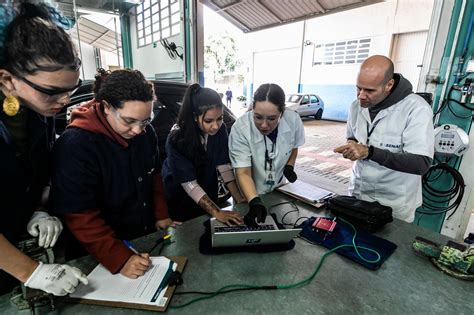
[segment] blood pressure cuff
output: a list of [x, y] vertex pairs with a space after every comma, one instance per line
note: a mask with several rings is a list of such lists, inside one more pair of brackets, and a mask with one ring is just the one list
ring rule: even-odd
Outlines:
[[[301, 237], [311, 243], [323, 246], [329, 249], [333, 249], [341, 245], [351, 245], [337, 249], [335, 252], [362, 265], [367, 268], [373, 270], [378, 270], [385, 260], [387, 260], [397, 247], [397, 245], [389, 241], [363, 231], [358, 231], [354, 242], [358, 246], [369, 248], [379, 253], [380, 257], [379, 261], [375, 263], [370, 263], [363, 260], [359, 257], [354, 248], [352, 242], [355, 231], [350, 225], [340, 220], [336, 220], [337, 223], [333, 231], [330, 233], [313, 228], [313, 224], [316, 218], [312, 217], [303, 222], [300, 226], [303, 230], [299, 233]], [[358, 247], [359, 254], [367, 260], [376, 260], [378, 256], [374, 253]]]

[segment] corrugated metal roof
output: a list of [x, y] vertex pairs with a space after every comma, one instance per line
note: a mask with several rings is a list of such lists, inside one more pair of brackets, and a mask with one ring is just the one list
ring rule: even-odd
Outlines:
[[200, 0], [200, 2], [212, 9], [225, 18], [244, 32], [251, 32], [284, 24], [315, 17], [351, 9], [358, 7], [373, 4], [384, 0]]
[[[121, 48], [121, 35], [117, 34], [117, 43], [116, 40], [116, 36], [115, 32], [106, 27], [92, 21], [82, 16], [78, 18], [79, 35], [81, 42], [86, 43], [98, 48], [103, 49], [110, 52], [116, 52], [117, 48]], [[75, 26], [70, 33], [73, 38], [77, 38], [77, 32]]]

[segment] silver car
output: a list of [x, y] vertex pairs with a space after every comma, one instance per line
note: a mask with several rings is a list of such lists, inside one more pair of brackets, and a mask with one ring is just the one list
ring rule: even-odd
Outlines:
[[314, 118], [318, 120], [322, 118], [323, 113], [324, 109], [324, 103], [322, 99], [318, 96], [314, 94], [288, 94], [287, 98], [285, 103], [287, 108], [295, 111], [302, 117], [310, 116], [314, 116]]

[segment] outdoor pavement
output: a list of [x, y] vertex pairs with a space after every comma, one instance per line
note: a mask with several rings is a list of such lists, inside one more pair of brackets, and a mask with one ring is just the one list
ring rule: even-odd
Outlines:
[[[299, 148], [298, 158], [296, 162], [295, 169], [299, 179], [310, 184], [314, 185], [339, 194], [347, 194], [347, 188], [351, 172], [352, 161], [342, 158], [342, 155], [333, 152], [334, 148], [346, 143], [345, 133], [346, 129], [346, 123], [326, 120], [314, 120], [313, 117], [302, 118], [305, 131], [305, 144]], [[247, 109], [236, 104], [232, 104], [231, 109], [237, 117], [243, 114]]]
[[351, 161], [343, 158], [341, 154], [332, 152], [335, 147], [345, 144], [346, 140], [345, 136], [346, 126], [346, 122], [339, 122], [323, 120], [315, 120], [311, 118], [303, 118], [303, 122], [305, 131], [305, 144], [299, 150], [295, 168], [300, 180], [339, 194], [347, 194], [347, 188], [351, 173]]

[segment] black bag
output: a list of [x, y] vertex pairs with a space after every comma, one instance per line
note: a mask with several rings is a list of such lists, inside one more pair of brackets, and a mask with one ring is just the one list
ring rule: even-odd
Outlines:
[[370, 232], [374, 232], [386, 224], [393, 221], [392, 212], [392, 207], [384, 206], [377, 202], [371, 202], [360, 200], [350, 196], [337, 196], [329, 200], [327, 209], [330, 210], [331, 214], [337, 217], [347, 220], [358, 228]]

